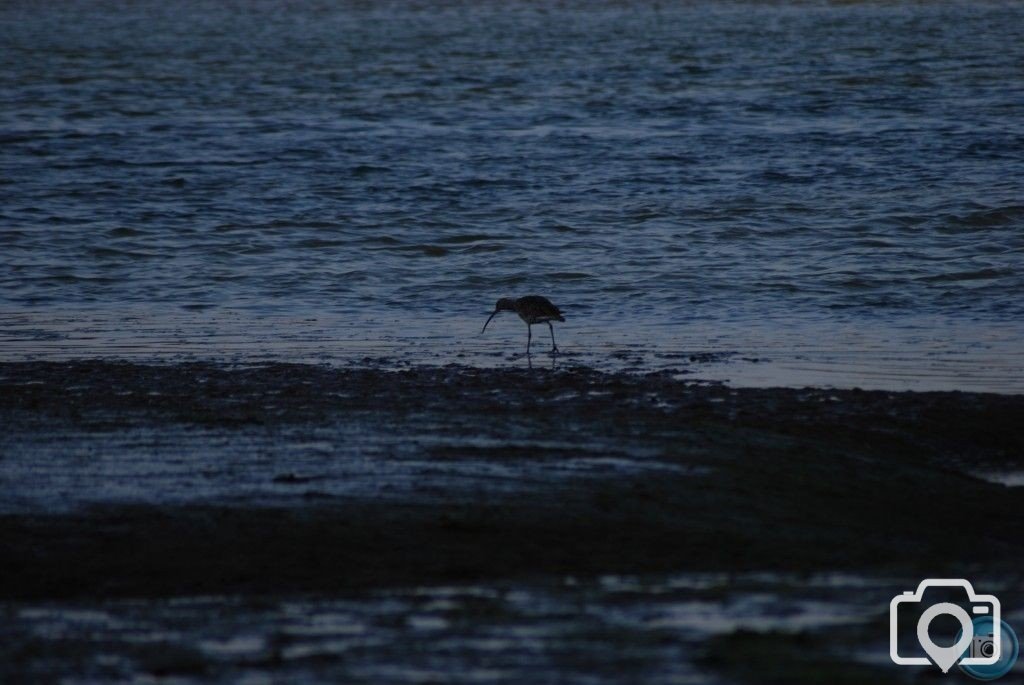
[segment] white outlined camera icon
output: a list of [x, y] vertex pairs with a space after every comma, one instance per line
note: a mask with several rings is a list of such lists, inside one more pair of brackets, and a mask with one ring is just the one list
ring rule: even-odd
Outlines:
[[[893, 662], [902, 665], [927, 665], [933, 661], [944, 672], [948, 672], [951, 667], [958, 663], [969, 666], [993, 665], [1001, 658], [1001, 608], [999, 600], [995, 596], [976, 594], [970, 582], [964, 579], [924, 579], [914, 592], [908, 591], [894, 597], [890, 604], [890, 656]], [[972, 616], [960, 606], [947, 602], [937, 603], [927, 608], [922, 614], [918, 622], [916, 633], [921, 646], [930, 658], [901, 656], [898, 652], [898, 611], [901, 604], [921, 603], [925, 590], [931, 587], [960, 587], [964, 589], [973, 615], [991, 616], [993, 624], [992, 648], [987, 656], [968, 656], [961, 658], [972, 644], [974, 636]], [[931, 639], [927, 630], [933, 618], [948, 613], [961, 623], [960, 639], [953, 645], [946, 647], [937, 646]]]

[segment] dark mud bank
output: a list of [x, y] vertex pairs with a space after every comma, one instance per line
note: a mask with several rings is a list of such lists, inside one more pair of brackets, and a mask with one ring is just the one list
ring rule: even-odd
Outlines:
[[[322, 591], [508, 577], [701, 570], [897, 570], [929, 573], [1009, 570], [1023, 562], [1024, 510], [1019, 490], [973, 478], [975, 471], [1019, 469], [1024, 449], [1024, 397], [957, 393], [894, 393], [808, 389], [741, 390], [682, 381], [670, 374], [604, 374], [586, 369], [503, 371], [450, 367], [393, 371], [370, 367], [346, 369], [282, 364], [233, 368], [206, 364], [152, 365], [85, 362], [0, 364], [0, 422], [4, 426], [0, 464], [4, 493], [30, 490], [59, 470], [65, 489], [92, 487], [79, 473], [90, 457], [55, 465], [31, 451], [58, 433], [98, 445], [97, 454], [118, 435], [137, 430], [153, 436], [201, 435], [187, 447], [191, 457], [215, 462], [236, 442], [265, 455], [274, 467], [266, 474], [227, 469], [216, 495], [162, 499], [169, 487], [140, 480], [137, 500], [98, 496], [68, 510], [54, 504], [0, 515], [0, 597], [148, 596], [223, 593]], [[390, 481], [342, 493], [334, 468], [384, 440], [401, 447], [376, 453], [366, 468], [387, 467]], [[315, 464], [297, 469], [289, 448], [308, 432], [330, 446]], [[133, 460], [136, 447], [107, 447], [118, 459]], [[250, 476], [264, 489], [236, 486]]]

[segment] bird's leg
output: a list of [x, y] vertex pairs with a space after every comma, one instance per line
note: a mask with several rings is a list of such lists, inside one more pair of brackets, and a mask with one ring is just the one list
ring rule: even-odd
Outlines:
[[551, 334], [552, 346], [552, 353], [556, 353], [559, 351], [556, 344], [555, 345], [555, 340], [553, 332], [553, 327], [550, 321], [548, 321], [549, 329]]
[[526, 324], [528, 325], [528, 342], [526, 354], [529, 355], [530, 353], [530, 345], [532, 338], [532, 328], [530, 324]]

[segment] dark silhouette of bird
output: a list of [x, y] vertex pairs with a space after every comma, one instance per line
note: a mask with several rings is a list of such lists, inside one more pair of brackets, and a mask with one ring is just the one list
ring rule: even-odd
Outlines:
[[530, 346], [532, 339], [532, 325], [536, 324], [547, 323], [551, 334], [552, 346], [552, 353], [557, 353], [558, 349], [554, 337], [552, 321], [566, 321], [559, 309], [545, 297], [536, 295], [530, 295], [518, 298], [502, 298], [497, 301], [494, 312], [490, 315], [482, 330], [482, 334], [490, 322], [500, 311], [514, 311], [528, 325], [528, 334], [527, 355], [530, 355]]

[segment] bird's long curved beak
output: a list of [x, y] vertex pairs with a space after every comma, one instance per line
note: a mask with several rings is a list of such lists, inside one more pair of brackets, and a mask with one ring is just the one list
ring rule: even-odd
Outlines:
[[499, 313], [499, 310], [495, 310], [486, 321], [481, 333], [485, 332], [487, 326], [493, 317], [498, 313]]

